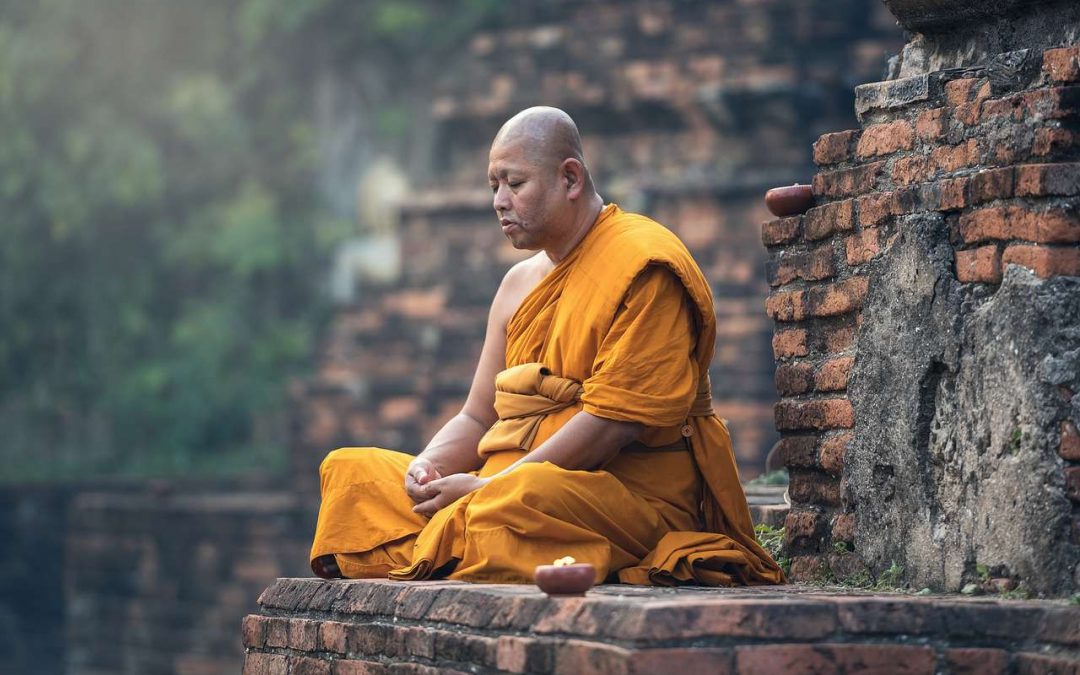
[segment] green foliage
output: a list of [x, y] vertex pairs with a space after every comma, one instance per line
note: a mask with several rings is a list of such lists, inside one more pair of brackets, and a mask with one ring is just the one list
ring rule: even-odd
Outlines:
[[840, 555], [846, 555], [852, 552], [847, 542], [841, 541], [836, 541], [833, 545], [834, 552]]
[[984, 564], [976, 564], [976, 575], [979, 582], [985, 582], [989, 581], [990, 577], [990, 570], [988, 566]]
[[785, 528], [774, 528], [766, 524], [757, 524], [754, 529], [756, 540], [770, 555], [777, 563], [786, 575], [790, 570], [790, 559], [784, 553], [784, 548]]
[[877, 590], [892, 590], [904, 587], [903, 581], [904, 567], [893, 561], [890, 566], [879, 575], [874, 587]]
[[311, 121], [309, 79], [289, 70], [297, 56], [277, 49], [286, 33], [308, 31], [308, 22], [331, 5], [330, 0], [192, 0], [38, 1], [0, 0], [0, 206], [0, 423], [5, 430], [0, 450], [4, 480], [50, 480], [106, 474], [134, 475], [272, 470], [281, 467], [286, 430], [285, 384], [308, 365], [323, 309], [318, 290], [332, 246], [348, 233], [352, 222], [327, 212], [317, 201], [313, 175], [318, 153]]

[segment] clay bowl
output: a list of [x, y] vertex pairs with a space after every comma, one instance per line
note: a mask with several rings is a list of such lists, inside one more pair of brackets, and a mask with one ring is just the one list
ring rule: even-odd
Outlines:
[[547, 565], [541, 565], [536, 567], [534, 578], [537, 585], [541, 590], [550, 595], [580, 595], [593, 586], [595, 577], [595, 569], [593, 565], [586, 563], [576, 563], [563, 566]]
[[766, 205], [770, 212], [779, 217], [793, 216], [804, 213], [813, 206], [814, 200], [811, 186], [798, 184], [791, 186], [774, 188], [767, 191], [765, 197]]

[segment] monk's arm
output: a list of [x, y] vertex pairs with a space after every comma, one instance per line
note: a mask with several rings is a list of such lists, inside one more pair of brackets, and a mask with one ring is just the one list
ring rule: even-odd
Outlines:
[[488, 319], [484, 343], [469, 394], [462, 410], [439, 430], [425, 448], [411, 464], [406, 476], [406, 489], [415, 500], [429, 499], [432, 493], [423, 487], [433, 479], [476, 470], [483, 464], [477, 452], [479, 441], [498, 418], [494, 408], [496, 374], [505, 368], [506, 328], [510, 316], [528, 288], [528, 280], [522, 273], [523, 267], [520, 263], [509, 270], [494, 297]]
[[526, 463], [547, 461], [568, 470], [590, 470], [599, 469], [616, 456], [620, 449], [635, 441], [645, 428], [642, 424], [607, 419], [582, 411], [576, 414], [547, 440], [497, 475], [505, 474]]

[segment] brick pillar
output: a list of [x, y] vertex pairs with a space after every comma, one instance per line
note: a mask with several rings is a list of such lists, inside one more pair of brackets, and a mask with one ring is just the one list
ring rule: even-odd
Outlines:
[[[1080, 46], [1010, 45], [1008, 53], [975, 55], [975, 63], [945, 54], [949, 30], [940, 23], [935, 52], [916, 34], [897, 73], [911, 72], [935, 59], [960, 65], [857, 87], [855, 100], [861, 128], [823, 135], [814, 145], [816, 206], [803, 215], [769, 221], [762, 226], [762, 239], [769, 252], [767, 313], [774, 321], [775, 384], [781, 399], [774, 410], [781, 458], [790, 471], [792, 508], [785, 525], [794, 580], [872, 579], [892, 563], [902, 566], [907, 584], [954, 590], [989, 574], [1009, 576], [1035, 591], [1061, 594], [1077, 586], [1080, 480], [1079, 400], [1074, 399], [1080, 368], [1080, 202]], [[1044, 3], [1040, 20], [1054, 20], [1054, 3]], [[1075, 11], [1062, 5], [1058, 20], [1072, 23]], [[919, 48], [932, 55], [914, 63]]]

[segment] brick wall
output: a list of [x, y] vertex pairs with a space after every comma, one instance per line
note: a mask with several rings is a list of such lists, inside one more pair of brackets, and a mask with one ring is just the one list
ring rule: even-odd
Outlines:
[[824, 134], [813, 145], [816, 205], [803, 215], [766, 221], [760, 232], [769, 256], [767, 312], [774, 322], [775, 387], [781, 398], [774, 411], [782, 458], [790, 473], [793, 508], [786, 521], [793, 578], [806, 580], [880, 573], [890, 562], [903, 564], [910, 583], [954, 590], [992, 571], [1041, 592], [1062, 593], [1080, 584], [1076, 543], [1080, 543], [1076, 381], [1080, 366], [1070, 356], [1080, 345], [1075, 329], [1080, 314], [1080, 103], [1080, 46], [1033, 50], [1020, 43], [1004, 54], [977, 54], [962, 66], [857, 87], [858, 129]]
[[634, 594], [617, 587], [597, 588], [583, 597], [547, 597], [534, 587], [475, 585], [441, 582], [408, 585], [375, 581], [333, 582], [282, 579], [261, 597], [262, 613], [244, 618], [245, 675], [319, 674], [552, 673], [560, 675], [657, 675], [675, 673], [745, 674], [878, 673], [942, 674], [1075, 673], [1079, 609], [1052, 602], [1003, 602], [890, 595], [810, 593], [795, 587], [759, 589], [654, 589]]
[[329, 449], [343, 445], [377, 445], [415, 453], [462, 404], [480, 348], [488, 304], [504, 271], [522, 255], [512, 250], [495, 227], [485, 182], [488, 145], [502, 122], [522, 108], [539, 103], [563, 107], [575, 117], [583, 133], [586, 154], [603, 196], [662, 221], [686, 242], [713, 285], [719, 326], [712, 375], [716, 411], [730, 422], [741, 469], [748, 477], [758, 473], [777, 437], [771, 421], [774, 392], [769, 322], [759, 309], [768, 289], [760, 273], [764, 259], [753, 224], [765, 216], [760, 193], [772, 185], [810, 180], [810, 143], [820, 131], [851, 123], [850, 83], [875, 78], [901, 41], [889, 12], [872, 2], [808, 2], [742, 3], [738, 2], [518, 3], [505, 27], [474, 36], [462, 61], [447, 69], [431, 99], [436, 131], [430, 152], [433, 181], [414, 190], [402, 205], [402, 278], [391, 287], [363, 286], [357, 302], [340, 310], [319, 357], [319, 375], [297, 388], [298, 425], [293, 454], [294, 475], [307, 493], [314, 491], [317, 464]]
[[[160, 484], [155, 491], [112, 490], [74, 495], [70, 508], [65, 551], [54, 559], [64, 561], [62, 582], [65, 593], [65, 672], [72, 675], [118, 673], [199, 675], [238, 672], [244, 653], [235, 633], [238, 620], [256, 607], [254, 600], [266, 585], [281, 575], [299, 575], [307, 573], [306, 555], [312, 524], [310, 515], [298, 508], [295, 496], [284, 492], [254, 492], [218, 490], [212, 493], [184, 490], [172, 491]], [[62, 672], [37, 668], [32, 672]], [[27, 551], [29, 559], [39, 552]]]

